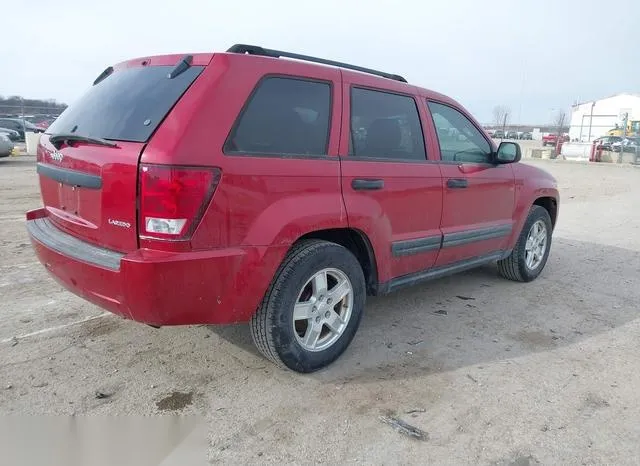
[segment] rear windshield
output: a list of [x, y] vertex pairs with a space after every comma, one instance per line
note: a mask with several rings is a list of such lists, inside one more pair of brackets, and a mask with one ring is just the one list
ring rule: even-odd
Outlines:
[[48, 134], [73, 133], [84, 136], [123, 141], [146, 142], [163, 119], [205, 67], [193, 65], [170, 80], [167, 76], [175, 66], [148, 66], [128, 68], [117, 71], [89, 89], [79, 100], [65, 110], [46, 131]]

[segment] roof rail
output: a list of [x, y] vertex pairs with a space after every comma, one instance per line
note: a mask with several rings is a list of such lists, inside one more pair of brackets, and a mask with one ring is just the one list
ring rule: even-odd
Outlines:
[[406, 79], [399, 75], [384, 72], [358, 66], [340, 62], [304, 55], [288, 52], [264, 48], [259, 46], [240, 44], [235, 44], [226, 51], [229, 53], [233, 53], [257, 55], [276, 58], [282, 57], [322, 64], [344, 68], [378, 76], [406, 83]]

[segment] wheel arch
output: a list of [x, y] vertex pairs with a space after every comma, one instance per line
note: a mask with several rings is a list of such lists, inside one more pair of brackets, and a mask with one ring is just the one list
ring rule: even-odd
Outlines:
[[366, 288], [369, 295], [374, 295], [377, 293], [378, 275], [377, 264], [374, 250], [369, 239], [365, 233], [359, 230], [351, 228], [333, 228], [313, 231], [302, 235], [294, 244], [307, 239], [318, 239], [338, 244], [344, 247], [354, 254], [361, 266], [365, 277]]
[[557, 200], [553, 197], [549, 196], [543, 196], [535, 199], [532, 205], [537, 205], [542, 207], [546, 209], [549, 214], [552, 223], [552, 227], [555, 228], [558, 212], [558, 204]]

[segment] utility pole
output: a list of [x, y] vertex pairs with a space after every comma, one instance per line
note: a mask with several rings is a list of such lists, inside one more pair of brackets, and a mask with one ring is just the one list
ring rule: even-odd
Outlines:
[[506, 137], [505, 131], [508, 114], [506, 111], [503, 118], [502, 133], [503, 131], [503, 138]]
[[591, 142], [592, 124], [594, 108], [596, 104], [596, 101], [593, 101], [591, 105], [589, 124], [589, 129], [587, 142]]
[[558, 127], [557, 128], [558, 139], [562, 135], [562, 131], [564, 126], [565, 116], [564, 112], [561, 112], [561, 113], [557, 122]]
[[20, 97], [21, 101], [21, 118], [23, 129], [23, 131], [26, 135], [26, 126], [24, 116], [24, 98], [22, 97]]

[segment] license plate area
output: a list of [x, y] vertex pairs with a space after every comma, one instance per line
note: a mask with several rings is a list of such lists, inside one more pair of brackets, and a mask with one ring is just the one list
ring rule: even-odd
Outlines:
[[79, 193], [79, 188], [75, 186], [59, 183], [58, 189], [59, 193], [59, 202], [60, 208], [64, 211], [74, 215], [78, 215]]

